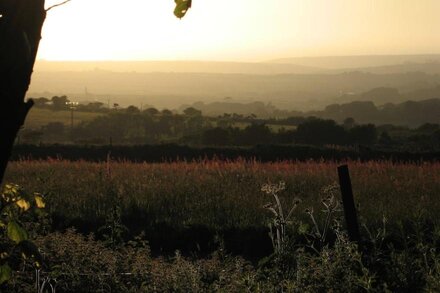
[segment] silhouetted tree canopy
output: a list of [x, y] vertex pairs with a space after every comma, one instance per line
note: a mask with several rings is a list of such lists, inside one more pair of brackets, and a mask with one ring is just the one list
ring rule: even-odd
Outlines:
[[140, 113], [140, 109], [137, 107], [132, 105], [126, 108], [126, 112], [130, 114], [135, 114]]
[[361, 125], [355, 126], [349, 130], [349, 139], [351, 143], [366, 145], [372, 145], [376, 143], [378, 135], [377, 132], [375, 125], [371, 124], [366, 124], [368, 125]]
[[335, 144], [345, 144], [347, 140], [347, 134], [342, 126], [336, 124], [336, 122], [332, 120], [312, 119], [307, 121], [300, 124], [297, 129], [296, 133], [296, 137], [297, 141], [303, 143], [316, 145]]
[[33, 99], [34, 103], [35, 106], [38, 107], [43, 107], [47, 106], [47, 105], [50, 100], [44, 97], [40, 97], [40, 98]]
[[187, 108], [183, 111], [185, 115], [190, 116], [201, 116], [202, 114], [202, 112], [201, 111], [196, 109], [192, 107], [189, 107]]
[[60, 110], [67, 109], [68, 107], [67, 102], [68, 104], [69, 100], [67, 96], [53, 96], [51, 100], [54, 110]]
[[202, 136], [202, 143], [205, 145], [211, 145], [222, 146], [231, 145], [231, 137], [230, 133], [231, 132], [226, 129], [218, 127], [210, 129], [209, 129], [204, 132]]
[[147, 113], [151, 115], [156, 115], [160, 114], [160, 111], [155, 108], [149, 108], [143, 111], [146, 113]]

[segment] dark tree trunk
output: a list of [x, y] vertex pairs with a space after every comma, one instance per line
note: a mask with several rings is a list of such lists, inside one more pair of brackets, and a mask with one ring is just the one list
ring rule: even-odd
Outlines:
[[17, 134], [24, 122], [28, 112], [33, 105], [32, 101], [25, 102], [25, 96], [29, 86], [38, 49], [41, 36], [42, 27], [46, 16], [46, 12], [44, 6], [45, 0], [0, 0], [0, 117], [0, 183], [2, 183], [6, 169]]

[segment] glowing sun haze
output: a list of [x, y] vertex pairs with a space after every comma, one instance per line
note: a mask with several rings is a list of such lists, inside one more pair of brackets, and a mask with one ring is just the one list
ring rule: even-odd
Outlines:
[[[50, 11], [44, 29], [39, 58], [49, 60], [208, 60], [259, 61], [287, 57], [303, 56], [440, 53], [440, 0], [231, 0], [193, 0], [193, 7], [183, 20], [176, 19], [173, 14], [174, 0], [73, 0], [68, 4]], [[49, 0], [47, 6], [60, 2]]]

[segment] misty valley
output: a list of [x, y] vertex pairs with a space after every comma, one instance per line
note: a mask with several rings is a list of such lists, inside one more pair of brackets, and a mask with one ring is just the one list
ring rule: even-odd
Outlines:
[[35, 105], [17, 139], [17, 144], [49, 144], [106, 145], [176, 144], [194, 146], [250, 146], [259, 144], [306, 145], [323, 146], [336, 145], [357, 148], [361, 145], [381, 149], [400, 151], [438, 151], [440, 143], [440, 85], [427, 88], [418, 88], [402, 93], [397, 89], [385, 87], [375, 88], [356, 94], [345, 94], [333, 99], [341, 101], [326, 106], [320, 110], [301, 111], [283, 109], [271, 102], [238, 102], [232, 97], [212, 102], [195, 102], [191, 104], [178, 104], [173, 108], [157, 108], [147, 103], [148, 99], [138, 106], [132, 105], [124, 106], [124, 98], [109, 100], [105, 103], [97, 100], [90, 102], [72, 102], [71, 98], [65, 95], [49, 97], [32, 98]]

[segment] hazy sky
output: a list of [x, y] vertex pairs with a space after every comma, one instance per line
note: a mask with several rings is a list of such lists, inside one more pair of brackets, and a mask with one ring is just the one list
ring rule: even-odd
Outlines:
[[[206, 60], [259, 61], [286, 57], [332, 55], [401, 54], [440, 53], [440, 0], [193, 0], [193, 7], [184, 19], [178, 20], [173, 16], [174, 0], [72, 0], [72, 2], [50, 11], [45, 26], [39, 55], [39, 59], [56, 60]], [[46, 4], [50, 5], [58, 1], [48, 0]]]

